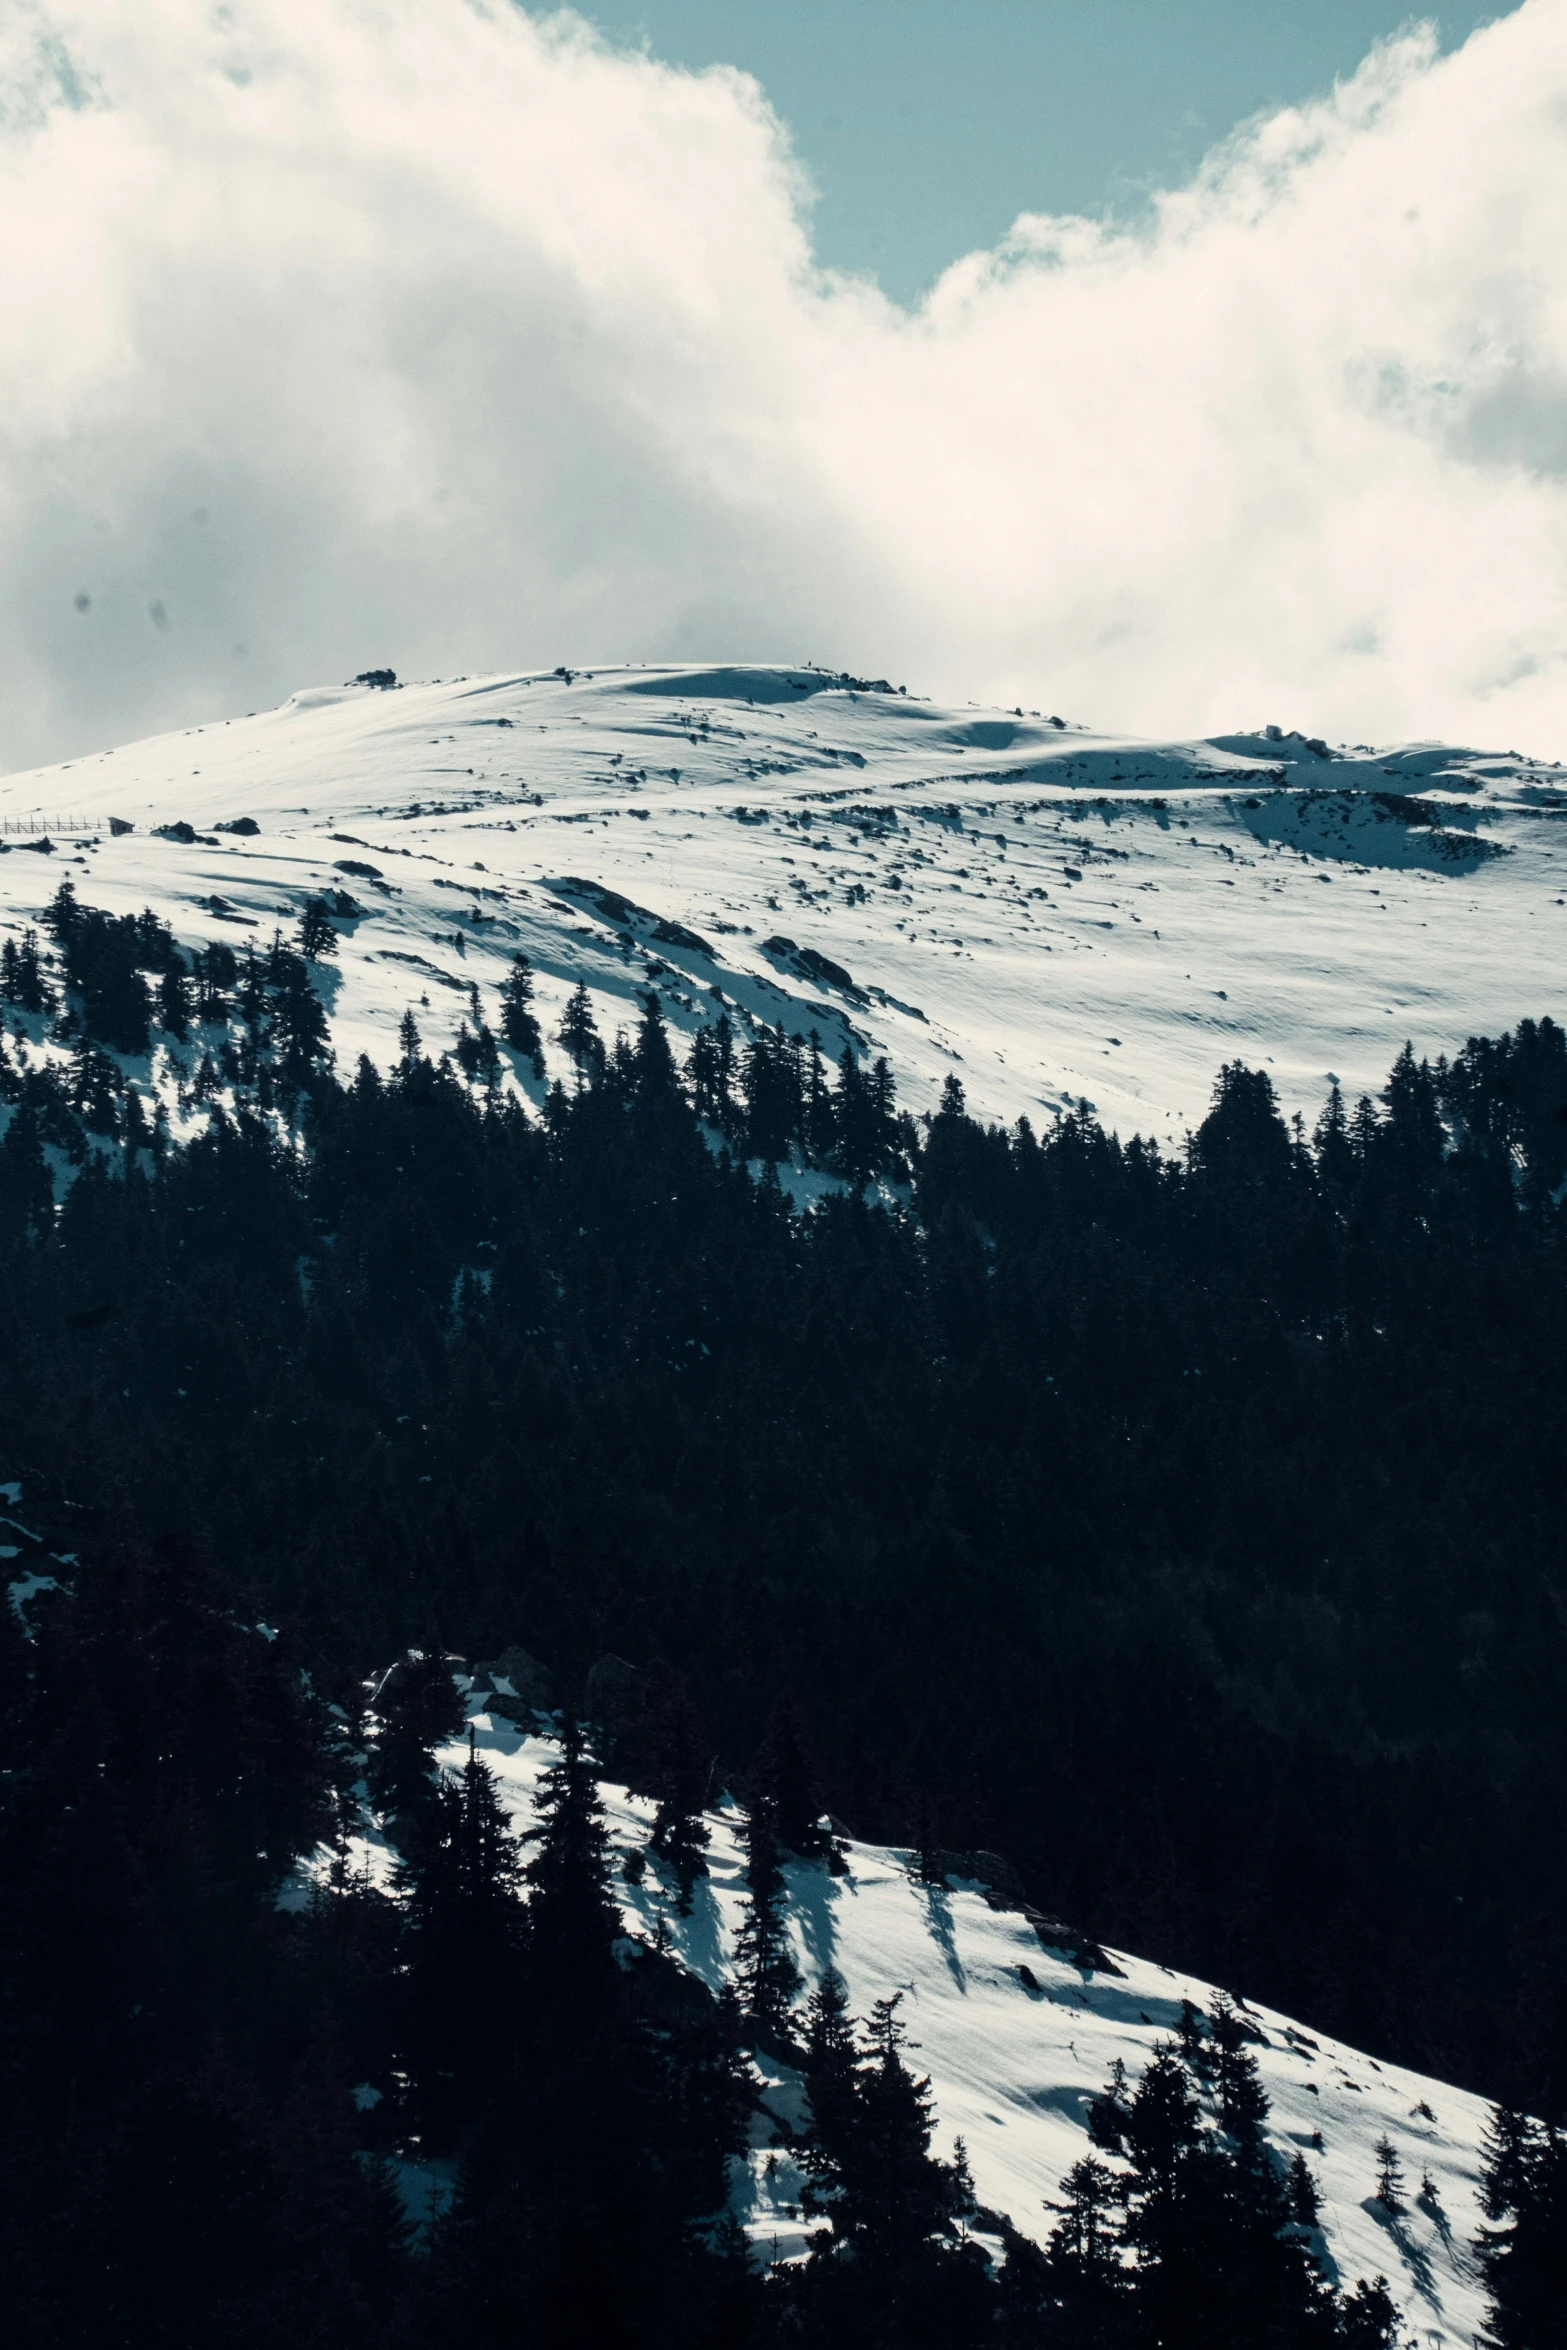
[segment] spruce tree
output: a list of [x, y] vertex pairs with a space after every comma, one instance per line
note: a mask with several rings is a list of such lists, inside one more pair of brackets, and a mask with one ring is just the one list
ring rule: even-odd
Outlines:
[[1049, 2241], [1051, 2254], [1081, 2278], [1107, 2281], [1122, 2276], [1118, 2256], [1119, 2230], [1116, 2215], [1121, 2198], [1117, 2175], [1092, 2155], [1075, 2162], [1061, 2180], [1060, 2199], [1047, 2205], [1059, 2215]]
[[642, 999], [642, 1017], [638, 1025], [634, 1053], [635, 1083], [638, 1096], [643, 1102], [671, 1108], [680, 1100], [679, 1083], [660, 1000], [656, 990], [649, 989]]
[[703, 1024], [693, 1036], [687, 1062], [686, 1077], [695, 1114], [728, 1137], [734, 1132], [736, 1116], [733, 1088], [735, 1065], [734, 1031], [727, 1010], [721, 1010], [716, 1021]]
[[474, 1733], [470, 1728], [468, 1757], [459, 1774], [443, 1774], [424, 1813], [422, 1832], [398, 1873], [408, 1897], [408, 1919], [413, 1948], [413, 2044], [427, 2129], [439, 2140], [449, 2138], [467, 2097], [487, 2074], [504, 2070], [515, 2028], [523, 1915], [518, 1898], [521, 1866], [516, 1838], [500, 1803], [493, 1774], [477, 1753]]
[[791, 2002], [799, 1976], [789, 1949], [785, 1920], [785, 1884], [779, 1864], [773, 1806], [760, 1795], [750, 1806], [742, 1833], [746, 1857], [747, 1903], [736, 1941], [736, 1977], [746, 2016], [753, 2027], [767, 2037], [781, 2039], [788, 2037]]
[[855, 2122], [833, 2217], [838, 2239], [880, 2268], [906, 2272], [917, 2268], [921, 2254], [949, 2232], [953, 2209], [953, 2181], [949, 2169], [931, 2156], [932, 2104], [929, 2081], [913, 2074], [903, 2059], [907, 2036], [897, 2012], [904, 1994], [898, 1992], [873, 2003], [863, 2058], [857, 2072]]
[[614, 1973], [613, 1945], [623, 1929], [613, 1892], [609, 1846], [597, 1785], [579, 1723], [569, 1715], [563, 1726], [558, 1753], [540, 1788], [534, 1852], [523, 1872], [528, 1889], [527, 1934], [530, 1974], [537, 1997], [577, 2013], [603, 2002]]
[[176, 958], [162, 974], [159, 986], [159, 1018], [164, 1029], [178, 1040], [185, 1039], [196, 1008], [189, 981], [182, 960]]
[[1291, 2218], [1296, 2225], [1306, 2229], [1316, 2228], [1320, 2217], [1320, 2196], [1304, 2154], [1297, 2149], [1290, 2163], [1288, 2190]]
[[299, 918], [296, 934], [296, 942], [299, 954], [308, 961], [317, 961], [332, 951], [339, 943], [338, 934], [331, 923], [330, 910], [323, 898], [313, 897], [306, 901]]
[[1222, 2126], [1245, 2152], [1256, 2148], [1261, 2125], [1269, 2110], [1256, 2061], [1247, 2044], [1248, 2030], [1229, 1995], [1220, 1993], [1215, 2002], [1213, 2033], [1216, 2050], [1214, 2073]]
[[808, 2207], [821, 2210], [852, 2160], [858, 2109], [859, 2060], [845, 1986], [835, 1969], [828, 1968], [808, 2001], [805, 2020], [805, 2081], [812, 2115], [803, 2160], [812, 2183]]
[[1389, 2214], [1395, 2216], [1402, 2214], [1406, 2208], [1404, 2197], [1405, 2183], [1401, 2161], [1390, 2139], [1384, 2134], [1377, 2141], [1374, 2149], [1378, 2165], [1376, 2190], [1377, 2198]]
[[1356, 1171], [1356, 1154], [1339, 1084], [1335, 1079], [1314, 1132], [1313, 1141], [1319, 1177], [1330, 1197], [1341, 1197], [1353, 1187]]
[[605, 1067], [605, 1048], [595, 1020], [586, 983], [580, 981], [565, 1006], [557, 1037], [573, 1063], [579, 1092], [586, 1083], [597, 1082]]
[[52, 996], [43, 974], [36, 931], [28, 926], [23, 931], [19, 945], [8, 937], [0, 948], [0, 996], [27, 1012], [36, 1013], [50, 1008]]
[[1386, 2279], [1380, 2275], [1371, 2281], [1361, 2279], [1342, 2300], [1338, 2323], [1339, 2338], [1344, 2350], [1398, 2350], [1405, 2338], [1396, 2306], [1388, 2292]]
[[787, 1161], [801, 1125], [802, 1081], [799, 1056], [780, 1024], [772, 1028], [760, 1023], [748, 1039], [743, 1058], [742, 1089], [745, 1105], [744, 1145], [747, 1156], [774, 1165]]
[[534, 974], [529, 958], [519, 951], [513, 956], [507, 976], [500, 990], [502, 1005], [502, 1035], [507, 1043], [530, 1058], [536, 1077], [542, 1078], [544, 1074], [542, 1037], [534, 1007]]
[[1195, 2080], [1205, 2084], [1213, 2078], [1213, 2057], [1207, 2020], [1190, 1999], [1183, 1997], [1177, 2029], [1177, 2041], [1182, 2061]]
[[429, 1808], [435, 1782], [434, 1748], [460, 1731], [465, 1713], [447, 1660], [434, 1643], [422, 1651], [411, 1651], [384, 1679], [373, 1701], [380, 1732], [370, 1752], [368, 1783], [372, 1800], [384, 1813], [421, 1815]]
[[807, 1038], [808, 1052], [803, 1070], [802, 1133], [808, 1155], [816, 1164], [824, 1163], [831, 1152], [834, 1136], [834, 1110], [818, 1032], [813, 1029]]

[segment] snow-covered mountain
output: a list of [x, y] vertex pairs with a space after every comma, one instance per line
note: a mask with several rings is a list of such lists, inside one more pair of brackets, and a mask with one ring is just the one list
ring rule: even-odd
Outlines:
[[[842, 1838], [845, 1874], [814, 1861], [786, 1863], [790, 1938], [806, 1995], [830, 1966], [844, 1978], [854, 2013], [866, 2019], [874, 2001], [901, 1991], [913, 2063], [933, 2084], [938, 2154], [964, 2138], [980, 2203], [1043, 2243], [1062, 2176], [1090, 2150], [1086, 2109], [1119, 2058], [1135, 2082], [1157, 2046], [1174, 2037], [1184, 1999], [1211, 2017], [1215, 1988], [1119, 1951], [1063, 1947], [1056, 1929], [971, 1876], [953, 1873], [942, 1888], [921, 1882], [913, 1854]], [[1482, 2325], [1485, 2296], [1470, 2251], [1481, 2217], [1476, 2192], [1486, 2108], [1476, 2097], [1359, 2053], [1262, 2007], [1243, 2007], [1271, 2111], [1267, 2135], [1285, 2162], [1302, 2150], [1320, 2192], [1325, 2273], [1345, 2285], [1384, 2274], [1422, 2349], [1469, 2344]], [[728, 1800], [709, 1813], [709, 1874], [696, 1882], [689, 1916], [679, 1914], [675, 1878], [647, 1847], [655, 1805], [607, 1781], [600, 1788], [616, 1856], [644, 1859], [617, 1887], [628, 1935], [652, 1942], [661, 1917], [675, 1955], [715, 1990], [731, 1975], [745, 1888], [739, 1809]], [[763, 2093], [747, 2169], [734, 2175], [732, 2203], [760, 2260], [788, 2259], [804, 2250], [803, 2178], [787, 2140], [809, 2115], [799, 2074], [762, 2056]], [[523, 1726], [463, 1677], [476, 1745], [518, 1830], [534, 1825], [536, 1789], [557, 1750], [544, 1714]], [[1391, 2214], [1377, 2198], [1378, 2139], [1391, 2140], [1407, 2181], [1406, 2209]], [[450, 2179], [440, 2166], [401, 2166], [411, 2209], [428, 2211]], [[385, 1884], [395, 1856], [369, 1818], [354, 1863]], [[329, 1852], [301, 1867], [285, 1901], [302, 1902]], [[453, 1771], [468, 1758], [465, 1738], [437, 1751]]]
[[888, 1054], [906, 1108], [931, 1108], [943, 1077], [958, 1073], [976, 1112], [1013, 1119], [1088, 1100], [1106, 1124], [1171, 1140], [1203, 1111], [1219, 1063], [1239, 1057], [1269, 1068], [1286, 1108], [1313, 1110], [1333, 1073], [1349, 1095], [1378, 1086], [1404, 1037], [1432, 1055], [1532, 1014], [1561, 1013], [1567, 928], [1567, 771], [1521, 758], [1431, 746], [1337, 748], [1278, 730], [1151, 745], [1034, 712], [942, 708], [886, 685], [800, 667], [604, 669], [300, 692], [280, 708], [0, 780], [0, 851], [38, 845], [30, 826], [77, 822], [48, 855], [0, 854], [0, 924], [16, 930], [71, 871], [84, 898], [118, 912], [153, 905], [185, 943], [267, 937], [324, 888], [339, 892], [341, 945], [321, 973], [340, 1065], [363, 1050], [389, 1063], [401, 1014], [412, 1004], [429, 1050], [451, 1042], [476, 982], [488, 1017], [510, 955], [533, 959], [547, 1046], [568, 992], [584, 980], [610, 1033], [652, 981], [678, 1031], [710, 1015], [717, 990], [741, 1016]]
[[[1442, 748], [1342, 749], [1276, 730], [1158, 746], [1096, 733], [1046, 713], [942, 709], [887, 685], [801, 668], [597, 670], [298, 693], [283, 707], [0, 781], [0, 937], [34, 923], [67, 874], [84, 901], [118, 914], [152, 906], [184, 946], [267, 940], [327, 892], [340, 942], [313, 970], [345, 1074], [361, 1051], [388, 1065], [410, 1006], [430, 1051], [450, 1045], [473, 1003], [498, 1027], [497, 990], [519, 950], [533, 962], [548, 1071], [507, 1054], [507, 1081], [534, 1100], [569, 1067], [554, 1030], [579, 981], [611, 1034], [653, 984], [674, 1030], [690, 1032], [718, 1009], [889, 1057], [905, 1108], [927, 1110], [953, 1073], [979, 1115], [1034, 1118], [1085, 1101], [1107, 1125], [1173, 1142], [1201, 1114], [1222, 1061], [1267, 1066], [1286, 1108], [1312, 1113], [1333, 1076], [1349, 1095], [1378, 1087], [1404, 1038], [1431, 1055], [1562, 1007], [1567, 921], [1567, 772], [1514, 756]], [[1085, 2109], [1119, 2057], [1135, 2076], [1189, 2000], [1211, 2014], [1214, 1990], [1128, 1956], [1064, 1948], [976, 1873], [931, 1888], [893, 1851], [850, 1842], [845, 1876], [802, 1863], [789, 1868], [792, 1929], [806, 1982], [835, 1965], [859, 2014], [896, 1989], [935, 2094], [941, 2153], [964, 2136], [981, 2201], [1042, 2240], [1060, 2177], [1087, 2148]], [[1482, 2104], [1250, 2008], [1276, 2143], [1305, 2152], [1321, 2188], [1327, 2254], [1343, 2282], [1385, 2272], [1423, 2342], [1467, 2343], [1482, 2321], [1473, 2261]], [[682, 1960], [715, 1987], [730, 1967], [740, 1898], [737, 1813], [712, 1816], [711, 1870], [682, 1919], [656, 1861], [621, 1889], [628, 1931], [650, 1935], [661, 1912]], [[785, 2256], [802, 2242], [798, 2171], [764, 2126], [735, 2200], [754, 2241]], [[475, 1694], [475, 1734], [516, 1815], [528, 1816], [549, 1738], [489, 1712]], [[131, 1073], [178, 1111], [193, 1052], [162, 1036]], [[644, 1848], [652, 1809], [613, 1786], [605, 1791], [617, 1846]], [[1377, 2200], [1375, 2144], [1385, 2134], [1398, 2150], [1411, 2190], [1401, 2215]], [[800, 2082], [776, 2067], [766, 2097], [780, 2123], [800, 2119]], [[64, 1056], [33, 1018], [29, 1051]]]

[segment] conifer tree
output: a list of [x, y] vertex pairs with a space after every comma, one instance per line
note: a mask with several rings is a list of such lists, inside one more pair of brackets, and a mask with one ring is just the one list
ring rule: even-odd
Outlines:
[[1383, 2134], [1377, 2141], [1374, 2150], [1378, 2165], [1376, 2193], [1385, 2210], [1394, 2217], [1403, 2213], [1406, 2207], [1404, 2198], [1405, 2183], [1402, 2165], [1396, 2149], [1387, 2135]]
[[1342, 1196], [1352, 1188], [1356, 1172], [1356, 1155], [1339, 1083], [1335, 1078], [1314, 1132], [1313, 1142], [1320, 1179], [1330, 1196]]
[[50, 1007], [51, 995], [42, 971], [36, 930], [28, 926], [23, 931], [19, 944], [8, 937], [0, 947], [0, 998], [34, 1014]]
[[1397, 2350], [1405, 2338], [1396, 2307], [1388, 2291], [1385, 2277], [1379, 2276], [1370, 2282], [1363, 2279], [1344, 2297], [1339, 2314], [1339, 2337], [1344, 2350]]
[[532, 966], [527, 955], [519, 952], [513, 956], [507, 977], [500, 990], [503, 1010], [502, 1035], [508, 1044], [529, 1057], [536, 1076], [542, 1078], [544, 1074], [542, 1037], [534, 1007], [534, 978]]
[[226, 991], [235, 986], [238, 975], [238, 966], [232, 949], [221, 942], [214, 942], [196, 961], [198, 985], [198, 1016], [204, 1022], [215, 1022], [226, 1018], [228, 1008]]
[[905, 2266], [947, 2231], [954, 2201], [951, 2173], [931, 2156], [932, 2104], [929, 2081], [913, 2075], [902, 2057], [908, 2039], [897, 2012], [903, 1996], [900, 1991], [874, 2003], [866, 2031], [867, 2049], [857, 2076], [857, 2111], [850, 2158], [841, 2175], [841, 2191], [834, 2215], [838, 2238], [883, 2265]]
[[159, 1018], [164, 1029], [178, 1040], [183, 1040], [187, 1034], [195, 1010], [189, 980], [181, 959], [176, 958], [162, 974], [159, 986]]
[[517, 1842], [498, 1797], [494, 1775], [477, 1753], [474, 1733], [470, 1728], [468, 1757], [459, 1774], [443, 1774], [423, 1815], [422, 1834], [400, 1868], [413, 1944], [414, 2043], [427, 2125], [439, 2139], [451, 2134], [464, 2098], [486, 2071], [502, 2070], [514, 2030], [522, 1912], [517, 1898], [521, 1871]]
[[465, 1021], [461, 1023], [454, 1050], [458, 1064], [468, 1081], [482, 1084], [487, 1090], [494, 1087], [499, 1078], [499, 1054], [494, 1037], [487, 1024], [479, 1020], [476, 1033], [470, 1031]]
[[759, 1796], [750, 1806], [743, 1831], [746, 1862], [747, 1903], [736, 1941], [736, 1975], [745, 2013], [755, 2029], [773, 2038], [787, 2037], [790, 2021], [790, 2005], [799, 1977], [789, 1949], [785, 1921], [785, 1884], [779, 1864], [773, 1806]]
[[838, 1082], [832, 1099], [836, 1165], [845, 1179], [859, 1187], [875, 1172], [878, 1156], [876, 1121], [868, 1089], [851, 1047], [845, 1046], [838, 1063]]
[[1216, 2049], [1215, 2076], [1222, 2125], [1243, 2151], [1255, 2149], [1261, 2126], [1269, 2109], [1255, 2058], [1247, 2045], [1247, 2028], [1229, 1995], [1220, 1992], [1214, 2004], [1213, 2035]]
[[285, 950], [277, 959], [279, 973], [274, 998], [275, 1032], [281, 1071], [288, 1078], [296, 1081], [306, 1078], [318, 1063], [329, 1063], [334, 1054], [325, 1009], [312, 987], [304, 961]]
[[296, 933], [296, 942], [299, 954], [308, 961], [317, 961], [332, 951], [339, 943], [338, 935], [331, 922], [330, 911], [325, 900], [318, 896], [307, 899], [300, 915]]
[[803, 1067], [803, 1090], [801, 1115], [802, 1135], [808, 1155], [818, 1163], [825, 1162], [831, 1152], [834, 1136], [834, 1109], [818, 1032], [813, 1029], [807, 1038], [808, 1052]]
[[734, 1130], [736, 1114], [733, 1092], [735, 1062], [734, 1031], [727, 1010], [721, 1010], [716, 1021], [706, 1023], [695, 1031], [688, 1056], [686, 1075], [695, 1114], [727, 1136]]
[[679, 1100], [679, 1083], [660, 1000], [656, 990], [649, 989], [642, 998], [642, 1017], [638, 1025], [634, 1053], [635, 1087], [642, 1102], [671, 1107]]
[[745, 1149], [748, 1156], [775, 1165], [787, 1160], [801, 1125], [801, 1074], [798, 1054], [780, 1024], [772, 1028], [760, 1023], [748, 1039], [743, 1058], [742, 1088], [745, 1104]]
[[1183, 1998], [1177, 2028], [1177, 2041], [1182, 2061], [1195, 2080], [1204, 2083], [1210, 2082], [1213, 2074], [1213, 2056], [1206, 2019], [1189, 1998]]
[[1320, 2215], [1320, 2196], [1304, 2154], [1297, 2149], [1290, 2163], [1288, 2190], [1291, 2218], [1296, 2225], [1309, 2230], [1318, 2224]]
[[1427, 1061], [1416, 1063], [1410, 1043], [1406, 1041], [1394, 1064], [1382, 1094], [1387, 1114], [1381, 1137], [1385, 1151], [1396, 1155], [1405, 1181], [1424, 1185], [1441, 1171], [1446, 1139], [1441, 1117], [1437, 1081]]
[[605, 1048], [595, 1020], [586, 983], [580, 980], [565, 1007], [557, 1037], [573, 1063], [579, 1092], [586, 1083], [596, 1083], [605, 1068]]
[[1061, 2180], [1060, 2199], [1047, 2206], [1059, 2215], [1050, 2239], [1050, 2253], [1073, 2273], [1073, 2283], [1120, 2281], [1122, 2274], [1118, 2255], [1119, 2231], [1116, 2215], [1121, 2198], [1117, 2175], [1098, 2159], [1090, 2155], [1075, 2162]]
[[596, 1782], [579, 1723], [569, 1715], [563, 1726], [558, 1754], [540, 1788], [534, 1852], [523, 1871], [528, 1889], [527, 1932], [530, 1973], [537, 1995], [554, 2005], [579, 2012], [603, 2001], [615, 1968], [611, 1950], [622, 1926], [612, 1887], [609, 1845]]
[[811, 2122], [803, 2160], [814, 2185], [812, 2208], [825, 2209], [823, 2194], [834, 2188], [852, 2159], [858, 2107], [858, 2055], [845, 1986], [835, 1969], [828, 1968], [807, 2003], [805, 2081], [811, 2109]]
[[413, 1651], [385, 1677], [374, 1703], [382, 1727], [371, 1752], [368, 1780], [372, 1800], [385, 1812], [421, 1814], [429, 1807], [434, 1787], [434, 1748], [462, 1728], [463, 1707], [444, 1656], [434, 1644], [422, 1651]]

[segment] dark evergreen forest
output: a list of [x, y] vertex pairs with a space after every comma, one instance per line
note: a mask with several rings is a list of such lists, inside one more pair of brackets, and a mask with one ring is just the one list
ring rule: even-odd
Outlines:
[[[954, 1080], [929, 1119], [900, 1112], [887, 1071], [715, 1013], [680, 1068], [654, 996], [630, 1035], [601, 1040], [583, 996], [561, 1032], [576, 1074], [532, 1116], [495, 1079], [541, 1052], [527, 969], [515, 970], [493, 1035], [477, 993], [454, 1060], [429, 1058], [410, 1015], [397, 1070], [336, 1072], [311, 975], [333, 911], [269, 953], [185, 955], [153, 917], [118, 925], [65, 892], [0, 974], [13, 1036], [0, 1045], [0, 1475], [22, 1481], [28, 1535], [74, 1559], [72, 1585], [0, 1614], [6, 2265], [0, 2289], [29, 2343], [127, 2342], [160, 2292], [168, 2342], [473, 2338], [522, 2343], [564, 2310], [600, 2341], [1195, 2343], [1387, 2339], [1387, 2311], [1332, 2302], [1247, 2114], [1181, 2065], [1107, 2093], [1100, 2144], [1132, 2165], [1111, 2192], [1089, 2162], [1048, 2257], [1019, 2246], [998, 2287], [967, 2240], [963, 2181], [932, 2161], [896, 2018], [793, 2012], [758, 1956], [745, 2013], [699, 1996], [659, 1952], [617, 1968], [588, 1753], [566, 1740], [545, 1842], [513, 1850], [476, 1759], [460, 1784], [429, 1780], [441, 1691], [404, 1705], [405, 1904], [341, 1883], [305, 1917], [273, 1908], [291, 1856], [341, 1826], [370, 1675], [409, 1648], [479, 1657], [525, 1643], [571, 1702], [608, 1651], [674, 1688], [665, 1778], [694, 1740], [752, 1800], [759, 1909], [776, 1800], [758, 1733], [788, 1699], [825, 1804], [861, 1836], [1006, 1855], [1050, 1914], [1551, 2122], [1567, 2102], [1567, 1598], [1562, 1551], [1567, 1037], [1541, 1019], [1432, 1067], [1401, 1054], [1380, 1097], [1289, 1127], [1264, 1073], [1231, 1065], [1179, 1159], [1073, 1116], [1041, 1133], [980, 1126]], [[710, 2216], [746, 2104], [742, 2049], [759, 2029], [809, 2042], [820, 2188], [839, 2246], [764, 2292]], [[1566, 2173], [1555, 2136], [1509, 2122], [1491, 2273], [1559, 2277]], [[412, 2251], [375, 2149], [397, 2129], [461, 2163], [461, 2193], [439, 2240]], [[125, 1077], [155, 1028], [181, 1041], [208, 1131], [178, 1146]], [[406, 2085], [373, 2127], [346, 2094], [393, 2050]], [[774, 1172], [791, 1155], [856, 1187], [793, 1209]], [[1234, 2290], [1205, 2314], [1169, 2284], [1175, 2261]], [[33, 1050], [46, 1025], [73, 1045], [64, 1076]]]

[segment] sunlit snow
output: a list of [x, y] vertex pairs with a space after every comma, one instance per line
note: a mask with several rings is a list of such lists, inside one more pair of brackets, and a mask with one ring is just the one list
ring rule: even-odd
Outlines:
[[[496, 990], [515, 951], [534, 961], [551, 1076], [568, 1072], [552, 1033], [568, 992], [585, 979], [609, 1034], [655, 984], [677, 1032], [718, 1010], [890, 1057], [905, 1107], [921, 1112], [955, 1072], [979, 1114], [1033, 1119], [1086, 1099], [1108, 1125], [1173, 1141], [1203, 1112], [1217, 1066], [1238, 1057], [1268, 1069], [1287, 1108], [1314, 1111], [1333, 1073], [1351, 1096], [1379, 1085], [1404, 1038], [1430, 1055], [1545, 1012], [1561, 1015], [1567, 940], [1567, 771], [1516, 757], [1423, 745], [1373, 752], [1264, 731], [1160, 745], [1086, 730], [1058, 714], [951, 708], [801, 668], [599, 670], [300, 692], [278, 709], [0, 780], [0, 927], [34, 921], [66, 873], [86, 901], [119, 912], [153, 905], [185, 945], [264, 943], [322, 889], [343, 890], [359, 906], [317, 974], [344, 1073], [361, 1050], [389, 1065], [403, 1009], [413, 1006], [428, 1051], [450, 1045], [477, 983], [485, 1015], [498, 1026]], [[161, 1042], [145, 1079], [169, 1091], [181, 1071]], [[29, 824], [83, 823], [39, 855]], [[512, 1080], [537, 1100], [542, 1089], [519, 1061]], [[215, 830], [247, 817], [255, 834]]]

